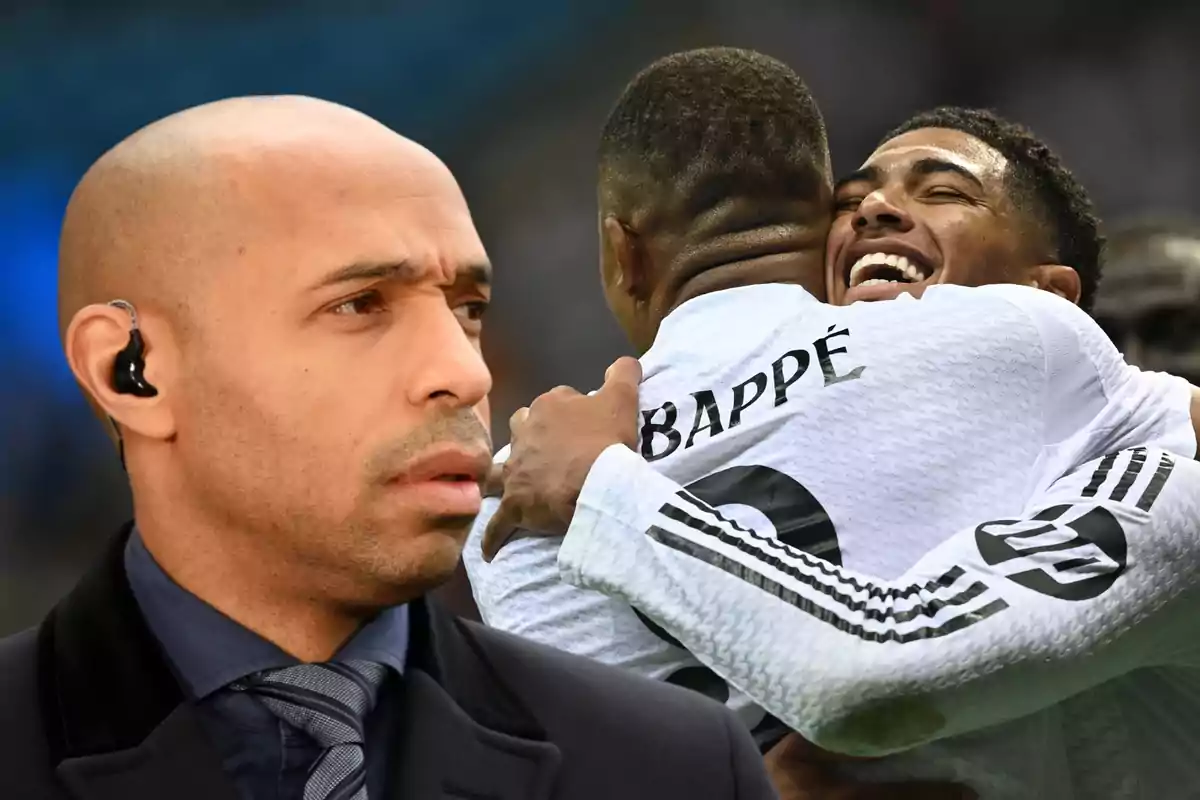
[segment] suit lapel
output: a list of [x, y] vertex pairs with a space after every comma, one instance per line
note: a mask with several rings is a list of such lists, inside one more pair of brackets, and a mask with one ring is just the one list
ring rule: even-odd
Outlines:
[[561, 758], [558, 748], [547, 740], [541, 726], [497, 678], [471, 642], [461, 623], [426, 602], [413, 603], [409, 660], [403, 684], [400, 750], [394, 763], [391, 798], [469, 798], [473, 800], [545, 800], [553, 790]]
[[142, 617], [125, 577], [123, 553], [132, 526], [128, 526], [114, 541], [101, 561], [44, 621], [39, 631], [39, 700], [50, 751], [59, 776], [79, 800], [148, 800], [169, 797], [173, 800], [235, 800], [234, 787], [223, 774], [216, 753], [200, 731], [191, 707], [183, 703], [183, 694]]
[[428, 674], [418, 671], [406, 674], [400, 751], [396, 760], [391, 783], [391, 798], [462, 798], [468, 800], [543, 800], [551, 794], [560, 759], [559, 750], [552, 744], [513, 736], [486, 728], [470, 718]]
[[129, 800], [133, 798], [169, 798], [173, 800], [235, 800], [236, 794], [219, 761], [203, 734], [189, 706], [179, 705], [140, 745], [126, 750], [64, 759], [58, 767], [57, 775], [78, 800]]

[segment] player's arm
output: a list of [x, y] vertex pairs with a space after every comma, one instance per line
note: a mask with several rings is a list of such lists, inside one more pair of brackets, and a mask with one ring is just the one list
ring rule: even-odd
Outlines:
[[[700, 662], [645, 616], [641, 616], [622, 600], [563, 582], [557, 563], [561, 538], [515, 538], [489, 563], [483, 559], [483, 534], [497, 509], [498, 498], [486, 498], [463, 549], [463, 560], [479, 614], [486, 625], [543, 644], [654, 679], [690, 688], [734, 710], [763, 750], [776, 743], [786, 730]], [[506, 447], [498, 457], [499, 461], [508, 456]]]
[[[1133, 669], [1158, 665], [1200, 666], [1200, 543], [1200, 464], [1154, 450], [1129, 451], [1098, 460], [1059, 480], [1019, 519], [982, 522], [953, 536], [898, 580], [883, 581], [831, 565], [732, 522], [649, 467], [627, 448], [613, 445], [592, 466], [558, 561], [566, 580], [623, 599], [658, 622], [697, 657], [817, 746], [856, 755], [882, 755], [1026, 715]], [[881, 547], [889, 532], [879, 531]]]
[[[560, 538], [515, 538], [489, 563], [484, 560], [482, 546], [483, 534], [498, 509], [499, 498], [486, 498], [464, 546], [463, 557], [477, 607], [485, 625], [648, 677], [691, 687], [723, 702], [729, 693], [726, 685], [685, 650], [652, 629], [626, 602], [563, 582], [557, 564]], [[759, 724], [762, 717], [741, 698], [734, 704], [744, 720], [770, 743], [773, 731]], [[497, 463], [503, 463], [509, 454], [507, 446], [496, 457]]]
[[481, 537], [499, 501], [486, 500], [464, 547], [463, 558], [481, 618], [486, 625], [552, 647], [635, 672], [646, 677], [665, 680], [681, 670], [704, 669], [689, 653], [653, 634], [628, 604], [603, 594], [562, 582], [557, 564], [560, 538], [523, 538], [511, 542], [489, 564], [482, 559]]

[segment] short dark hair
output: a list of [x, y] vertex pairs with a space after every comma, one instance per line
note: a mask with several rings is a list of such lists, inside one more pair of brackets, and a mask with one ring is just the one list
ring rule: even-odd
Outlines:
[[645, 202], [647, 194], [658, 201], [665, 193], [692, 213], [698, 213], [733, 195], [793, 194], [808, 189], [816, 179], [828, 181], [828, 146], [823, 118], [806, 85], [790, 67], [778, 60], [754, 51], [721, 46], [681, 52], [660, 59], [638, 73], [625, 89], [604, 125], [599, 147], [601, 186], [627, 198], [617, 202]]
[[1081, 284], [1080, 306], [1086, 311], [1091, 310], [1101, 276], [1104, 240], [1092, 202], [1084, 188], [1049, 147], [1026, 127], [1007, 120], [992, 111], [957, 107], [940, 107], [916, 115], [888, 133], [881, 143], [913, 130], [927, 128], [944, 128], [956, 130], [975, 137], [996, 150], [1008, 160], [1010, 168], [1007, 178], [1012, 198], [1018, 207], [1031, 213], [1035, 222], [1042, 225], [1049, 237], [1059, 263], [1072, 267], [1079, 273]]

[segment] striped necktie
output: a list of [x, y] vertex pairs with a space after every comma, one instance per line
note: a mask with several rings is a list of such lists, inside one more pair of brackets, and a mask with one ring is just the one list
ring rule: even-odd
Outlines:
[[342, 662], [304, 664], [258, 673], [234, 684], [230, 688], [249, 693], [281, 719], [310, 735], [324, 750], [310, 770], [302, 800], [367, 800], [364, 742], [364, 719], [374, 706], [379, 689], [386, 675], [386, 667], [372, 662], [350, 660]]

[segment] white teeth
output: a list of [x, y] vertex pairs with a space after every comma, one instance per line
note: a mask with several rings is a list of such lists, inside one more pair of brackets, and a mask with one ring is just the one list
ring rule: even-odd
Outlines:
[[899, 283], [899, 281], [892, 280], [881, 278], [871, 278], [856, 285], [859, 286], [867, 286]]
[[872, 253], [863, 256], [854, 263], [850, 271], [850, 286], [866, 285], [878, 283], [894, 283], [899, 281], [878, 278], [867, 281], [860, 281], [862, 272], [868, 267], [884, 265], [893, 267], [912, 282], [919, 282], [927, 278], [922, 269], [913, 264], [905, 256], [893, 255], [882, 253]]
[[866, 267], [881, 264], [886, 264], [887, 255], [882, 253], [875, 253], [862, 256], [853, 265], [850, 272], [850, 286], [858, 285], [860, 274]]

